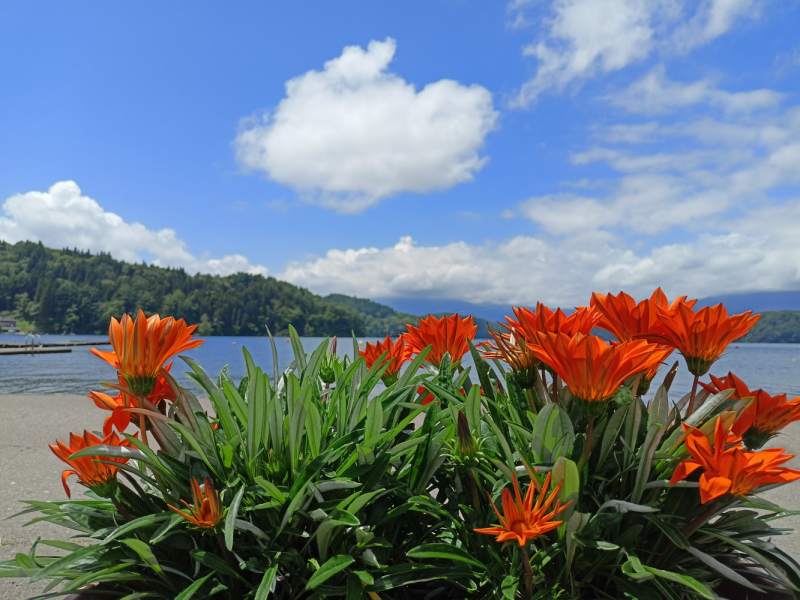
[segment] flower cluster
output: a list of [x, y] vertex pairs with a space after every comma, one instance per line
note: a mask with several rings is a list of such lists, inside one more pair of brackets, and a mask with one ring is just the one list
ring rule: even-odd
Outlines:
[[112, 412], [103, 424], [104, 440], [87, 431], [82, 437], [71, 433], [69, 447], [59, 441], [50, 447], [58, 457], [73, 468], [63, 472], [62, 481], [68, 496], [70, 492], [66, 482], [68, 475], [78, 475], [81, 483], [101, 496], [111, 497], [116, 489], [116, 474], [120, 467], [109, 465], [108, 461], [124, 464], [130, 459], [123, 457], [98, 456], [73, 458], [76, 453], [98, 445], [122, 447], [133, 447], [133, 437], [120, 437], [131, 423], [133, 414], [138, 413], [138, 420], [143, 442], [147, 442], [147, 412], [155, 410], [165, 413], [166, 403], [176, 400], [176, 392], [168, 380], [172, 363], [163, 364], [179, 352], [199, 346], [204, 341], [191, 338], [196, 326], [188, 327], [183, 319], [176, 320], [171, 317], [161, 319], [157, 314], [147, 318], [140, 309], [134, 321], [125, 313], [120, 322], [112, 317], [108, 337], [114, 350], [107, 352], [92, 348], [91, 352], [116, 368], [118, 384], [104, 384], [118, 390], [118, 394], [112, 397], [104, 393], [93, 391], [88, 394], [98, 408]]

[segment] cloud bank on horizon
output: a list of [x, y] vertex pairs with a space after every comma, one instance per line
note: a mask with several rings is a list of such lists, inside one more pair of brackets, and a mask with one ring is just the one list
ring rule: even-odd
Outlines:
[[[270, 265], [270, 274], [320, 294], [341, 293], [374, 298], [411, 297], [519, 304], [541, 301], [564, 306], [585, 304], [591, 292], [625, 290], [641, 298], [660, 285], [669, 295], [713, 296], [725, 293], [800, 289], [800, 108], [795, 81], [800, 69], [800, 49], [786, 45], [763, 72], [744, 78], [715, 46], [764, 20], [776, 5], [759, 0], [514, 0], [507, 6], [508, 30], [528, 37], [517, 58], [532, 71], [509, 89], [461, 78], [415, 83], [392, 64], [399, 47], [392, 37], [344, 49], [321, 66], [287, 79], [283, 98], [268, 109], [243, 118], [231, 147], [240, 168], [284, 187], [311, 210], [360, 221], [366, 229], [382, 227], [371, 215], [414, 194], [457, 205], [459, 191], [480, 182], [491, 168], [511, 158], [498, 150], [510, 127], [527, 127], [547, 105], [579, 103], [587, 109], [569, 131], [570, 148], [562, 153], [564, 177], [543, 172], [534, 192], [491, 196], [461, 212], [487, 222], [481, 236], [435, 240], [412, 229], [377, 243], [360, 244], [351, 237], [332, 239], [324, 252], [295, 256], [281, 265]], [[266, 274], [267, 268], [238, 253], [215, 258], [193, 254], [174, 228], [150, 229], [104, 209], [101, 202], [83, 195], [75, 181], [59, 181], [46, 191], [31, 191], [7, 197], [0, 212], [0, 240], [34, 239], [54, 247], [78, 247], [107, 252], [118, 258], [223, 275], [239, 271]], [[527, 143], [556, 147], [562, 135], [540, 127], [542, 139], [531, 137]], [[433, 219], [453, 218], [440, 211]]]

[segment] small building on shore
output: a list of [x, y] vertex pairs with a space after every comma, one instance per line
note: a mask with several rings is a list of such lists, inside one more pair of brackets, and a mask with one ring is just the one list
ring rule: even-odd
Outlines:
[[17, 333], [21, 330], [17, 327], [17, 320], [12, 318], [6, 317], [0, 317], [0, 333]]

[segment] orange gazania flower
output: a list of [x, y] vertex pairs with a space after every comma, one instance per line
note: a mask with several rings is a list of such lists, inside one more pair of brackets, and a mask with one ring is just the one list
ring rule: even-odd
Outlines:
[[677, 314], [679, 305], [684, 304], [691, 309], [698, 300], [686, 300], [686, 296], [678, 297], [670, 304], [661, 289], [657, 288], [650, 299], [644, 300], [637, 304], [633, 298], [622, 291], [616, 296], [610, 294], [604, 295], [596, 293], [592, 294], [591, 305], [597, 309], [601, 316], [596, 325], [608, 331], [616, 336], [619, 341], [630, 341], [659, 327], [661, 323], [657, 317], [659, 313], [671, 316]]
[[404, 335], [406, 343], [411, 349], [413, 353], [419, 353], [429, 346], [433, 346], [426, 357], [426, 361], [438, 367], [445, 353], [449, 353], [453, 362], [459, 361], [470, 350], [466, 341], [474, 339], [477, 329], [472, 316], [464, 318], [456, 314], [439, 319], [432, 315], [419, 321], [419, 328], [407, 324], [408, 333]]
[[[657, 315], [662, 314], [673, 316], [682, 303], [692, 308], [698, 300], [686, 300], [686, 296], [678, 297], [670, 304], [661, 288], [657, 288], [649, 299], [636, 303], [632, 297], [622, 291], [616, 296], [610, 294], [604, 295], [596, 293], [592, 294], [591, 305], [602, 315], [596, 326], [610, 332], [620, 341], [630, 341], [649, 333], [661, 325]], [[644, 375], [645, 388], [649, 387], [649, 383], [657, 373], [661, 363], [657, 363], [649, 368]], [[664, 360], [671, 354], [671, 350], [664, 356]]]
[[686, 478], [699, 468], [705, 470], [699, 479], [701, 500], [703, 504], [727, 494], [742, 496], [750, 494], [759, 486], [777, 483], [785, 483], [800, 479], [800, 471], [780, 466], [795, 456], [784, 454], [785, 449], [770, 449], [757, 452], [747, 451], [737, 445], [732, 448], [726, 448], [727, 432], [722, 419], [719, 415], [716, 421], [713, 447], [705, 434], [697, 430], [691, 431], [686, 439], [686, 448], [692, 458], [686, 459], [678, 465], [670, 481], [671, 485]]
[[[103, 435], [109, 435], [114, 427], [121, 433], [130, 425], [132, 414], [126, 410], [132, 408], [140, 408], [138, 399], [122, 391], [114, 397], [104, 393], [92, 391], [88, 394], [98, 408], [113, 412], [105, 421], [103, 429]], [[175, 392], [164, 377], [159, 375], [155, 385], [147, 400], [157, 408], [162, 408], [162, 402], [166, 401], [173, 402], [176, 398]], [[118, 373], [119, 383], [124, 386], [126, 380]], [[168, 373], [173, 363], [169, 363], [163, 370]]]
[[[85, 457], [70, 459], [72, 455], [83, 449], [99, 445], [108, 445], [130, 447], [134, 446], [126, 439], [121, 439], [114, 431], [102, 439], [86, 430], [83, 436], [71, 433], [69, 446], [57, 440], [56, 445], [50, 445], [51, 450], [58, 458], [73, 468], [62, 472], [62, 484], [69, 499], [71, 495], [66, 479], [71, 475], [77, 475], [80, 479], [81, 483], [103, 496], [108, 496], [112, 494], [116, 486], [116, 474], [120, 467], [105, 463], [98, 462], [95, 457]], [[128, 458], [104, 457], [105, 460], [121, 464], [128, 463]]]
[[701, 376], [707, 373], [711, 366], [721, 355], [731, 342], [745, 335], [758, 320], [760, 315], [751, 316], [752, 311], [730, 317], [722, 304], [711, 307], [705, 307], [696, 312], [685, 303], [678, 305], [678, 310], [671, 314], [657, 314], [660, 324], [657, 329], [641, 336], [649, 341], [667, 345], [678, 349], [685, 359], [689, 371], [696, 376]]
[[534, 371], [537, 367], [537, 359], [530, 350], [525, 340], [512, 328], [510, 333], [497, 333], [490, 326], [488, 330], [494, 341], [489, 341], [479, 344], [479, 350], [483, 358], [502, 360], [510, 366], [516, 381], [524, 389], [531, 389], [535, 382], [535, 375]]
[[[562, 521], [552, 520], [571, 505], [571, 501], [563, 505], [560, 499], [556, 500], [561, 488], [561, 483], [547, 496], [552, 473], [548, 473], [534, 505], [533, 501], [535, 486], [532, 482], [528, 487], [524, 502], [523, 502], [516, 476], [512, 479], [516, 498], [514, 499], [508, 489], [504, 488], [502, 494], [503, 516], [498, 510], [493, 500], [489, 497], [492, 506], [500, 522], [500, 526], [478, 529], [473, 530], [478, 533], [497, 536], [496, 542], [504, 542], [508, 540], [516, 540], [520, 547], [524, 547], [528, 540], [532, 540], [542, 536], [561, 525]], [[555, 500], [555, 505], [550, 513], [546, 512]]]
[[373, 366], [384, 353], [389, 352], [382, 362], [379, 367], [387, 362], [391, 363], [383, 374], [382, 379], [387, 386], [396, 381], [401, 367], [406, 362], [410, 360], [412, 353], [412, 349], [405, 343], [404, 334], [401, 334], [395, 343], [388, 334], [383, 341], [375, 344], [367, 343], [364, 350], [359, 350], [360, 356], [365, 358], [368, 369], [372, 369]]
[[193, 506], [182, 500], [181, 501], [189, 511], [188, 514], [171, 505], [167, 506], [172, 510], [194, 525], [202, 529], [215, 529], [222, 523], [222, 507], [220, 494], [216, 491], [210, 478], [206, 477], [204, 483], [204, 491], [200, 486], [194, 477], [191, 481], [191, 487], [193, 498]]
[[586, 403], [599, 405], [593, 409], [584, 406], [588, 416], [597, 416], [602, 410], [599, 406], [614, 395], [624, 380], [631, 375], [647, 369], [654, 365], [662, 362], [670, 350], [642, 340], [609, 344], [597, 336], [576, 334], [573, 338], [563, 333], [537, 333], [534, 342], [530, 344], [530, 349], [538, 359], [550, 365], [565, 383], [573, 395]]
[[122, 316], [121, 323], [112, 317], [109, 329], [109, 336], [113, 351], [107, 352], [92, 348], [91, 352], [116, 368], [126, 381], [132, 395], [145, 398], [153, 391], [158, 374], [166, 360], [180, 352], [199, 346], [204, 340], [192, 339], [192, 334], [197, 325], [188, 326], [183, 319], [176, 320], [171, 317], [161, 319], [157, 314], [147, 318], [140, 309], [134, 322], [127, 313]]
[[525, 307], [512, 308], [516, 318], [506, 317], [507, 323], [504, 327], [510, 331], [515, 331], [529, 342], [533, 342], [536, 333], [548, 332], [563, 333], [573, 336], [579, 333], [585, 335], [589, 333], [597, 324], [602, 315], [593, 307], [578, 307], [575, 312], [568, 316], [559, 308], [555, 312], [537, 301], [535, 312]]
[[706, 389], [715, 394], [728, 389], [735, 389], [732, 399], [740, 399], [752, 397], [754, 400], [732, 427], [733, 433], [741, 437], [748, 448], [757, 449], [761, 447], [781, 430], [791, 423], [800, 420], [800, 396], [789, 401], [786, 394], [771, 396], [762, 389], [752, 391], [733, 373], [729, 372], [726, 378], [720, 379], [710, 375], [713, 385], [701, 383]]

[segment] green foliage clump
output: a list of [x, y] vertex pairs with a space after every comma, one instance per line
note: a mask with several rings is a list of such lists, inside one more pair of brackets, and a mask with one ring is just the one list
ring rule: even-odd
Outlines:
[[[393, 599], [680, 600], [757, 597], [775, 598], [800, 594], [800, 564], [769, 541], [781, 532], [771, 522], [790, 513], [754, 496], [724, 494], [705, 505], [700, 502], [697, 475], [672, 486], [670, 476], [688, 455], [683, 424], [706, 431], [725, 416], [729, 423], [748, 407], [751, 399], [730, 401], [732, 390], [698, 396], [698, 409], [686, 419], [680, 414], [689, 397], [673, 405], [667, 398], [677, 364], [649, 402], [634, 394], [639, 377], [623, 385], [589, 422], [566, 387], [537, 378], [529, 389], [522, 389], [508, 371], [490, 366], [470, 344], [477, 371], [453, 366], [447, 353], [437, 368], [422, 365], [430, 348], [418, 355], [388, 388], [378, 385], [389, 364], [376, 360], [371, 367], [358, 355], [333, 360], [327, 340], [307, 356], [294, 329], [289, 328], [295, 360], [283, 371], [265, 374], [243, 348], [247, 375], [237, 384], [224, 368], [213, 381], [194, 360], [183, 358], [214, 407], [210, 417], [193, 395], [167, 376], [175, 396], [167, 410], [146, 412], [153, 447], [126, 435], [135, 448], [95, 445], [72, 456], [129, 458], [111, 492], [94, 488], [83, 501], [29, 502], [28, 514], [77, 530], [74, 542], [41, 542], [30, 551], [0, 565], [0, 576], [50, 580], [48, 591], [73, 592], [91, 583], [94, 593], [124, 598], [251, 600]], [[540, 491], [550, 481], [548, 500], [537, 495], [534, 512], [545, 504], [530, 527], [558, 520], [557, 527], [531, 536], [521, 545], [475, 531], [498, 524], [497, 504], [506, 518], [503, 528], [521, 533], [524, 529], [503, 496], [516, 486]], [[171, 509], [193, 501], [190, 482], [208, 479], [222, 495], [218, 520], [203, 528]], [[436, 401], [420, 405], [419, 396], [430, 392]], [[66, 555], [47, 552], [48, 545], [67, 551]]]

